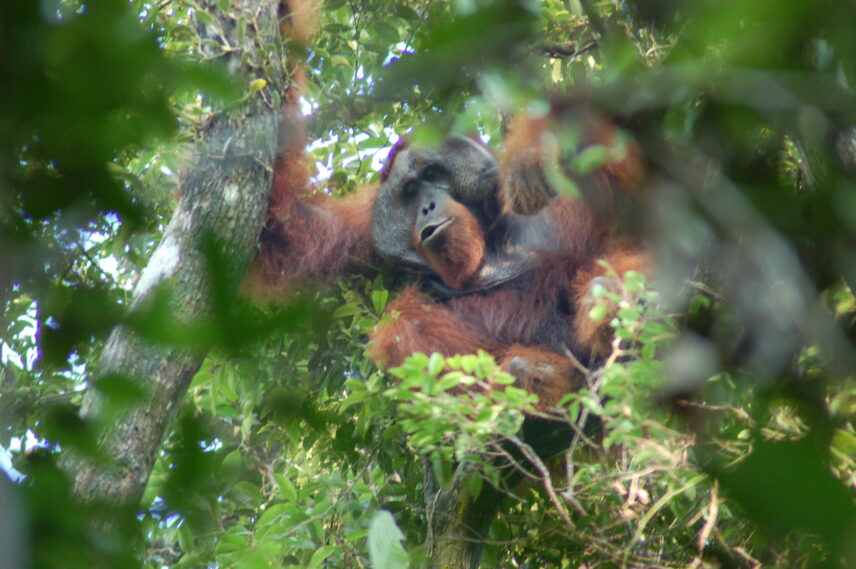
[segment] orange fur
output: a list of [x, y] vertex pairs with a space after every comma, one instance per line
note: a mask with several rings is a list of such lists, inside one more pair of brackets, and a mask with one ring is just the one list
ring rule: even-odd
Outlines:
[[[305, 201], [293, 200], [291, 210], [271, 218], [262, 233], [260, 240], [261, 250], [250, 269], [250, 274], [245, 289], [253, 296], [259, 298], [272, 298], [281, 297], [296, 284], [306, 284], [309, 280], [328, 282], [348, 272], [359, 272], [365, 269], [374, 255], [370, 229], [371, 211], [377, 187], [368, 187], [345, 198], [316, 197]], [[281, 205], [287, 196], [279, 196]]]
[[[544, 145], [557, 117], [568, 111], [560, 110], [542, 119], [519, 118], [512, 127], [501, 166], [501, 197], [505, 213], [545, 213], [544, 219], [557, 233], [557, 251], [538, 253], [532, 266], [521, 276], [493, 288], [437, 300], [423, 295], [412, 284], [401, 291], [370, 338], [369, 356], [385, 366], [399, 366], [411, 352], [438, 353], [447, 356], [484, 350], [494, 355], [502, 367], [516, 376], [519, 385], [540, 395], [540, 409], [549, 409], [567, 393], [579, 388], [580, 376], [564, 353], [567, 348], [588, 362], [609, 354], [612, 330], [608, 318], [596, 324], [587, 316], [592, 303], [590, 281], [606, 273], [595, 261], [604, 257], [620, 276], [630, 269], [646, 272], [651, 265], [645, 253], [617, 239], [612, 214], [620, 197], [619, 186], [639, 179], [638, 160], [630, 155], [578, 180], [585, 199], [552, 195], [543, 176], [544, 162], [559, 160], [555, 151]], [[306, 136], [298, 106], [299, 90], [286, 92], [283, 127], [283, 154], [275, 166], [269, 221], [261, 236], [261, 251], [251, 270], [248, 289], [253, 296], [279, 296], [300, 283], [329, 280], [348, 273], [364, 271], [374, 264], [371, 218], [378, 187], [369, 187], [342, 198], [333, 198], [311, 187], [313, 166], [304, 150]], [[461, 291], [476, 284], [486, 250], [485, 233], [471, 210], [450, 199], [439, 219], [451, 218], [455, 220], [423, 246], [415, 227], [412, 244], [448, 288]], [[584, 116], [592, 144], [614, 139], [613, 129]], [[387, 179], [396, 155], [408, 145], [405, 138], [392, 150], [381, 179]]]
[[[551, 114], [536, 118], [521, 114], [512, 121], [505, 144], [501, 173], [503, 202], [506, 212], [533, 214], [544, 208], [557, 195], [546, 179], [545, 172], [555, 168], [575, 180], [595, 220], [602, 223], [610, 218], [614, 207], [615, 190], [632, 193], [643, 184], [644, 170], [641, 152], [635, 144], [620, 141], [614, 125], [587, 107], [572, 101], [555, 104]], [[566, 138], [569, 131], [574, 132], [579, 151], [595, 145], [607, 147], [612, 154], [596, 171], [586, 175], [576, 175], [559, 151], [558, 142]]]
[[441, 277], [445, 285], [453, 289], [461, 289], [469, 282], [479, 269], [484, 258], [485, 246], [485, 239], [478, 221], [467, 208], [458, 202], [449, 199], [444, 215], [453, 219], [450, 226], [445, 229], [442, 235], [442, 246], [438, 248], [423, 248], [418, 233], [414, 231], [414, 244], [417, 250], [421, 252], [437, 275]]
[[578, 390], [583, 386], [582, 375], [568, 358], [540, 347], [514, 345], [505, 350], [499, 362], [501, 367], [515, 377], [517, 386], [539, 396], [538, 408], [542, 410], [554, 409], [562, 398], [569, 393]]
[[323, 2], [316, 0], [289, 0], [283, 3], [283, 12], [280, 19], [281, 23], [280, 27], [283, 34], [293, 40], [300, 46], [308, 46], [319, 27], [321, 10]]
[[343, 198], [334, 198], [314, 188], [311, 183], [314, 165], [305, 149], [306, 141], [305, 123], [299, 109], [299, 90], [292, 88], [285, 93], [280, 134], [283, 150], [274, 168], [269, 209], [269, 219], [260, 236], [260, 251], [250, 268], [243, 284], [243, 291], [252, 297], [270, 299], [282, 298], [296, 284], [304, 284], [310, 280], [329, 281], [348, 272], [359, 272], [369, 264], [374, 254], [371, 238], [371, 213], [378, 186], [368, 186]]
[[[588, 314], [597, 301], [591, 295], [591, 283], [595, 278], [607, 275], [608, 269], [598, 264], [593, 264], [586, 269], [578, 271], [573, 280], [574, 299], [578, 308], [574, 317], [574, 332], [578, 341], [597, 357], [605, 357], [610, 353], [613, 334], [610, 323], [620, 306], [605, 298], [599, 301], [610, 303], [606, 317], [599, 321], [594, 321]], [[616, 247], [603, 257], [604, 259], [620, 280], [627, 271], [634, 270], [650, 275], [651, 261], [646, 253], [626, 245], [621, 248]], [[609, 292], [621, 292], [622, 288], [616, 281]]]
[[473, 353], [479, 350], [484, 350], [495, 355], [501, 368], [515, 376], [516, 385], [538, 395], [540, 400], [538, 408], [544, 410], [552, 409], [564, 395], [582, 386], [580, 374], [568, 358], [542, 347], [515, 344], [505, 348], [444, 305], [436, 303], [420, 294], [415, 287], [409, 286], [402, 290], [397, 298], [388, 308], [385, 322], [381, 323], [371, 335], [369, 357], [387, 367], [395, 367], [402, 364], [405, 358], [415, 352], [436, 353], [446, 356]]
[[556, 195], [543, 176], [545, 165], [555, 161], [557, 157], [557, 149], [553, 146], [546, 144], [544, 139], [549, 125], [547, 118], [534, 119], [522, 114], [515, 117], [509, 128], [509, 135], [506, 140], [500, 174], [501, 186], [501, 197], [504, 213], [534, 214], [546, 207]]
[[400, 366], [406, 357], [415, 352], [420, 352], [428, 354], [436, 352], [446, 356], [475, 353], [480, 350], [496, 353], [500, 345], [478, 329], [461, 319], [445, 305], [433, 302], [420, 294], [415, 287], [411, 285], [402, 290], [396, 299], [387, 308], [386, 321], [382, 322], [371, 335], [369, 354], [372, 359], [388, 367]]

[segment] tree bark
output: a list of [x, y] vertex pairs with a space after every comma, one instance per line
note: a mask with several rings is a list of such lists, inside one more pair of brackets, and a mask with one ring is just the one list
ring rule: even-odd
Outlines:
[[[447, 486], [437, 489], [430, 466], [425, 467], [425, 483], [428, 518], [428, 533], [426, 541], [430, 569], [478, 569], [490, 527], [502, 509], [505, 499], [526, 476], [525, 471], [537, 476], [543, 474], [543, 463], [561, 454], [571, 447], [577, 434], [562, 417], [551, 418], [527, 416], [516, 438], [499, 443], [493, 467], [499, 468], [499, 488], [485, 480], [477, 493], [473, 491], [472, 478], [480, 475], [479, 462], [463, 462], [458, 465]], [[598, 421], [590, 421], [585, 428], [591, 432], [601, 428]], [[540, 468], [531, 461], [532, 457], [541, 464]]]
[[428, 537], [426, 543], [430, 561], [428, 565], [429, 569], [478, 569], [484, 545], [491, 523], [495, 518], [504, 498], [504, 493], [487, 482], [482, 485], [481, 491], [476, 495], [468, 483], [471, 478], [480, 474], [469, 464], [460, 464], [448, 486], [437, 491], [428, 505]]
[[[232, 0], [228, 14], [222, 11], [215, 0], [199, 0], [198, 11], [207, 11], [211, 18], [198, 18], [199, 47], [202, 58], [224, 63], [243, 87], [254, 79], [264, 78], [268, 85], [260, 92], [250, 94], [238, 108], [217, 113], [198, 136], [195, 166], [183, 179], [181, 198], [161, 240], [143, 272], [134, 291], [130, 311], [142, 310], [158, 288], [164, 285], [170, 290], [171, 315], [180, 325], [198, 322], [211, 315], [210, 277], [206, 256], [213, 241], [230, 266], [238, 268], [228, 284], [235, 293], [243, 272], [256, 251], [256, 243], [265, 218], [276, 151], [279, 110], [275, 93], [283, 93], [285, 85], [277, 1]], [[140, 500], [162, 444], [171, 427], [190, 382], [205, 357], [205, 349], [154, 344], [146, 341], [125, 325], [112, 331], [100, 358], [96, 379], [118, 374], [136, 382], [146, 391], [145, 399], [113, 413], [92, 383], [86, 392], [81, 415], [99, 427], [99, 451], [111, 460], [108, 466], [79, 458], [70, 461], [74, 493], [81, 501], [133, 506]], [[246, 34], [238, 34], [238, 21], [246, 20]]]

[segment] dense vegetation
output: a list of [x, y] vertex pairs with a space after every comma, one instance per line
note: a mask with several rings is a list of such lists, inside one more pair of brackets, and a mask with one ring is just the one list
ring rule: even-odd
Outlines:
[[[626, 223], [658, 253], [657, 286], [630, 274], [624, 286], [642, 302], [625, 305], [614, 323], [620, 340], [605, 368], [586, 371], [587, 389], [567, 399], [568, 418], [599, 416], [603, 428], [599, 445], [580, 434], [569, 453], [508, 494], [508, 510], [495, 521], [482, 563], [487, 567], [850, 567], [856, 565], [856, 322], [856, 115], [851, 85], [856, 77], [856, 10], [839, 0], [626, 1], [328, 0], [319, 14], [319, 30], [304, 49], [289, 43], [285, 57], [306, 59], [309, 83], [305, 97], [319, 176], [336, 195], [376, 181], [379, 162], [397, 134], [412, 130], [429, 139], [451, 132], [477, 132], [499, 149], [506, 119], [522, 106], [545, 110], [551, 97], [570, 92], [613, 119], [643, 148], [650, 166], [645, 208]], [[515, 390], [471, 398], [448, 396], [453, 382], [503, 378], [482, 354], [449, 361], [420, 355], [388, 377], [367, 360], [364, 341], [389, 300], [390, 281], [355, 279], [304, 292], [289, 306], [263, 306], [232, 294], [238, 268], [205, 243], [212, 307], [205, 321], [181, 322], [168, 290], [130, 311], [133, 288], [207, 152], [206, 128], [255, 104], [277, 108], [277, 44], [251, 50], [242, 40], [262, 32], [252, 10], [237, 0], [57, 2], [6, 2], [0, 8], [0, 461], [15, 483], [0, 483], [0, 565], [14, 567], [417, 567], [422, 562], [426, 523], [421, 455], [447, 481], [453, 463], [472, 463], [484, 485], [494, 478], [489, 457], [507, 448], [530, 401]], [[115, 465], [102, 436], [126, 409], [146, 407], [149, 378], [99, 373], [108, 333], [121, 323], [153, 347], [173, 346], [204, 359], [184, 395], [139, 503], [93, 502], [71, 492], [78, 456], [109, 470]], [[79, 418], [86, 390], [100, 396], [98, 421]], [[601, 163], [602, 149], [578, 157], [580, 170]], [[438, 381], [445, 364], [461, 372]]]

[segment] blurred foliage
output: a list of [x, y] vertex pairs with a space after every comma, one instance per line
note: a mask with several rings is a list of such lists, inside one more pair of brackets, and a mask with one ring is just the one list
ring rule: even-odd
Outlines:
[[[552, 99], [572, 90], [620, 125], [645, 151], [650, 172], [641, 224], [659, 254], [659, 296], [635, 275], [627, 275], [616, 327], [620, 341], [606, 367], [586, 372], [587, 388], [569, 397], [563, 408], [570, 422], [597, 415], [603, 424], [602, 445], [580, 436], [569, 454], [508, 499], [509, 512], [494, 523], [484, 565], [500, 567], [774, 568], [847, 567], [856, 565], [856, 380], [853, 376], [856, 263], [856, 146], [852, 85], [856, 63], [856, 10], [836, 0], [648, 1], [327, 0], [315, 42], [308, 48], [310, 124], [319, 179], [336, 195], [376, 180], [376, 168], [396, 135], [416, 128], [427, 136], [476, 131], [498, 147], [506, 117], [521, 107], [544, 111]], [[187, 143], [223, 98], [236, 97], [198, 58], [198, 41], [191, 19], [206, 17], [194, 1], [13, 1], [0, 4], [0, 386], [0, 459], [11, 457], [27, 511], [33, 567], [378, 567], [376, 551], [394, 551], [394, 566], [405, 566], [399, 527], [411, 567], [421, 563], [425, 524], [420, 451], [428, 451], [439, 474], [471, 449], [509, 435], [529, 403], [521, 394], [449, 401], [438, 358], [418, 357], [396, 372], [406, 380], [396, 388], [364, 357], [364, 341], [390, 298], [391, 278], [350, 279], [300, 297], [287, 309], [223, 302], [214, 321], [187, 331], [158, 305], [130, 320], [151, 342], [192, 342], [215, 347], [189, 389], [182, 413], [156, 462], [142, 505], [135, 511], [74, 503], [55, 461], [65, 448], [97, 453], [92, 431], [75, 413], [109, 329], [124, 318], [130, 291], [169, 218], [180, 172], [192, 167]], [[447, 363], [462, 370], [448, 382], [491, 378], [490, 364], [476, 357]], [[143, 396], [120, 377], [99, 386], [116, 406]], [[86, 521], [108, 510], [118, 523], [111, 530], [85, 531]], [[562, 499], [557, 505], [543, 489], [548, 483]]]

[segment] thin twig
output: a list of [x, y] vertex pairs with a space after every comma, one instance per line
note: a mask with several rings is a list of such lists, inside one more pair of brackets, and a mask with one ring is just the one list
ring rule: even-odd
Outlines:
[[577, 529], [571, 518], [564, 503], [556, 492], [551, 480], [549, 471], [541, 460], [528, 444], [523, 443], [518, 437], [512, 437], [510, 441], [514, 442], [525, 456], [536, 468], [540, 472], [545, 489], [551, 501], [568, 528], [573, 531]]
[[708, 517], [706, 522], [698, 536], [697, 545], [700, 559], [708, 541], [712, 531], [716, 525], [718, 518], [720, 500], [718, 496], [718, 481], [714, 481], [712, 487]]

